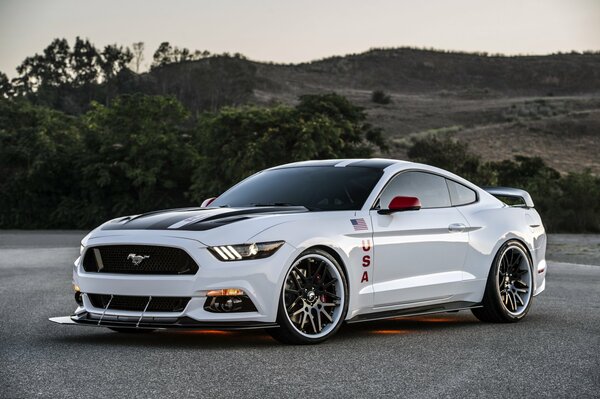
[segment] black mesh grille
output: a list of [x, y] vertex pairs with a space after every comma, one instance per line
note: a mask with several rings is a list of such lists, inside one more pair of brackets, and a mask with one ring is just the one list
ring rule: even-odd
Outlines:
[[173, 274], [177, 275], [190, 274], [195, 274], [198, 270], [198, 266], [188, 254], [183, 250], [177, 248], [157, 246], [131, 245], [114, 245], [110, 246], [101, 246], [89, 248], [86, 252], [83, 263], [83, 267], [86, 272], [119, 273], [136, 274]]
[[111, 301], [111, 295], [101, 294], [87, 294], [92, 306], [99, 308], [106, 308], [110, 300], [110, 305], [107, 309], [117, 310], [136, 311], [143, 312], [148, 303], [147, 312], [182, 312], [191, 298], [189, 297], [152, 297], [150, 303], [148, 304], [149, 296], [126, 296], [114, 295]]

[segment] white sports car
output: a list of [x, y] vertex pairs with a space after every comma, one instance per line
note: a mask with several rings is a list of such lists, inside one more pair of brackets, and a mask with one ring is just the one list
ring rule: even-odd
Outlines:
[[279, 341], [298, 344], [318, 343], [332, 336], [342, 324], [394, 317], [470, 309], [483, 322], [515, 322], [525, 317], [531, 306], [533, 297], [544, 291], [546, 270], [546, 233], [528, 192], [510, 188], [483, 189], [452, 173], [426, 165], [386, 159], [304, 161], [272, 168], [245, 179], [215, 199], [206, 200], [202, 207], [159, 211], [114, 219], [93, 230], [81, 242], [81, 255], [73, 265], [73, 285], [78, 306], [73, 315], [49, 319], [58, 323], [106, 327], [121, 332], [143, 332], [166, 328], [221, 329], [265, 328]]

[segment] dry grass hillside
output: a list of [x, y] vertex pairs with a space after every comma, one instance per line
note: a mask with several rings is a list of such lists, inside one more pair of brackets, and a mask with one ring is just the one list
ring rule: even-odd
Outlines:
[[[215, 57], [198, 61], [175, 64], [153, 70], [146, 78], [158, 93], [175, 95], [192, 109], [214, 108], [223, 105], [294, 103], [299, 95], [334, 91], [346, 96], [366, 109], [373, 124], [383, 127], [393, 145], [385, 156], [404, 158], [411, 138], [426, 135], [448, 135], [468, 142], [472, 150], [490, 160], [506, 159], [518, 155], [540, 156], [550, 165], [563, 173], [589, 169], [600, 175], [600, 53], [505, 57], [401, 48], [372, 50], [365, 53], [293, 65], [260, 63], [232, 57]], [[374, 90], [382, 90], [391, 96], [391, 103], [383, 105], [372, 102], [371, 95]]]

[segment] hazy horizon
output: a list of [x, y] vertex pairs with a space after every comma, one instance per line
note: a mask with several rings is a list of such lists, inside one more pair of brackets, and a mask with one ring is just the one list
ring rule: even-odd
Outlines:
[[175, 0], [165, 6], [157, 1], [134, 0], [123, 2], [112, 0], [100, 3], [88, 3], [75, 0], [36, 1], [32, 0], [0, 0], [0, 70], [13, 78], [16, 74], [15, 68], [27, 57], [41, 52], [55, 38], [65, 38], [72, 44], [76, 36], [87, 38], [98, 47], [114, 43], [125, 46], [141, 41], [145, 43], [144, 70], [151, 62], [153, 53], [162, 41], [168, 41], [175, 46], [208, 51], [212, 53], [241, 53], [253, 60], [286, 63], [306, 62], [331, 56], [363, 52], [376, 47], [414, 47], [453, 51], [499, 53], [506, 55], [540, 55], [560, 52], [600, 50], [600, 2], [592, 0], [559, 1], [555, 0], [514, 0], [496, 3], [467, 0], [421, 2], [377, 0], [368, 2], [334, 0], [325, 3], [312, 0], [284, 3], [274, 0], [238, 3], [233, 0], [211, 1]]

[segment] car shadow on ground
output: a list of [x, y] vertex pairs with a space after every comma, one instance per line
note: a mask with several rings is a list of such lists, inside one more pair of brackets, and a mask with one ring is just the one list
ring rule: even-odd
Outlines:
[[[117, 346], [166, 348], [181, 348], [230, 349], [234, 347], [269, 347], [279, 345], [265, 330], [228, 331], [208, 330], [160, 331], [150, 333], [118, 333], [105, 329], [100, 329], [93, 327], [74, 327], [69, 327], [77, 332], [59, 336], [46, 337], [54, 342], [72, 345], [81, 345], [102, 346], [106, 345]], [[332, 344], [342, 341], [364, 339], [375, 336], [405, 335], [474, 327], [482, 324], [472, 316], [465, 313], [464, 315], [450, 314], [398, 318], [345, 325], [340, 330], [336, 335], [326, 342]]]

